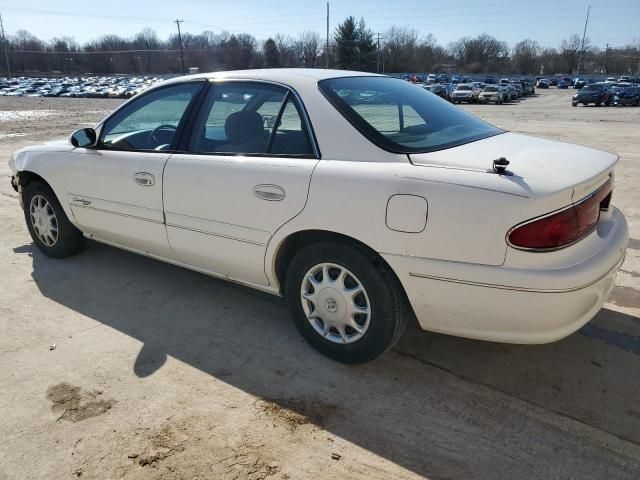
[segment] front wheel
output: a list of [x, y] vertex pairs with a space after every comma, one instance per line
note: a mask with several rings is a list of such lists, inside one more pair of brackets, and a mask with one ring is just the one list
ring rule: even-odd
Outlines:
[[34, 181], [28, 184], [23, 191], [24, 214], [29, 232], [36, 246], [47, 256], [57, 258], [65, 258], [79, 253], [84, 247], [86, 238], [69, 220], [53, 191], [43, 183]]
[[344, 363], [362, 363], [376, 358], [396, 343], [404, 331], [409, 315], [408, 304], [398, 280], [389, 268], [377, 259], [357, 248], [346, 244], [330, 241], [323, 241], [306, 246], [295, 255], [287, 271], [285, 290], [292, 318], [298, 330], [313, 347], [326, 356]]

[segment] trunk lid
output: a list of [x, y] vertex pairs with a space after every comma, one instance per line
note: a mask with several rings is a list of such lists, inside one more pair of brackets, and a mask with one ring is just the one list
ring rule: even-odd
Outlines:
[[[510, 163], [507, 170], [523, 182], [531, 181], [529, 194], [535, 197], [537, 193], [546, 195], [569, 191], [574, 202], [579, 200], [606, 182], [619, 158], [617, 155], [588, 147], [507, 132], [478, 141], [452, 148], [434, 152], [408, 155], [413, 165], [425, 167], [429, 166], [470, 170], [485, 172], [489, 175], [495, 175], [492, 169], [492, 161], [504, 156]], [[544, 192], [536, 192], [536, 185], [544, 184]]]

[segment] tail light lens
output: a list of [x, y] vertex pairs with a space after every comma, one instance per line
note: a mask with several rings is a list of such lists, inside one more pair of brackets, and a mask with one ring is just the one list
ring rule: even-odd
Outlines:
[[560, 211], [525, 223], [515, 227], [508, 233], [509, 244], [517, 248], [525, 249], [546, 250], [558, 249], [569, 245], [583, 238], [595, 228], [600, 217], [600, 212], [608, 209], [612, 195], [612, 184], [610, 180], [597, 191], [575, 204]]

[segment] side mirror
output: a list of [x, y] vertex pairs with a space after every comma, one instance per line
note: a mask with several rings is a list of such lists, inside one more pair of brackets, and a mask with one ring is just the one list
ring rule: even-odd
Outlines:
[[70, 140], [73, 146], [83, 148], [91, 147], [95, 145], [97, 140], [97, 136], [95, 130], [92, 128], [85, 128], [76, 131], [72, 134]]

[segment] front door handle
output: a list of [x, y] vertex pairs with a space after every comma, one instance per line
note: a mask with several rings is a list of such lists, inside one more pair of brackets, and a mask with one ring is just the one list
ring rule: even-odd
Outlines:
[[280, 201], [284, 199], [286, 194], [284, 189], [278, 185], [264, 184], [256, 185], [253, 190], [255, 195], [259, 198], [269, 201]]
[[145, 172], [136, 172], [138, 173], [134, 174], [134, 179], [135, 183], [141, 186], [153, 186], [155, 183], [155, 179], [153, 175], [149, 173]]

